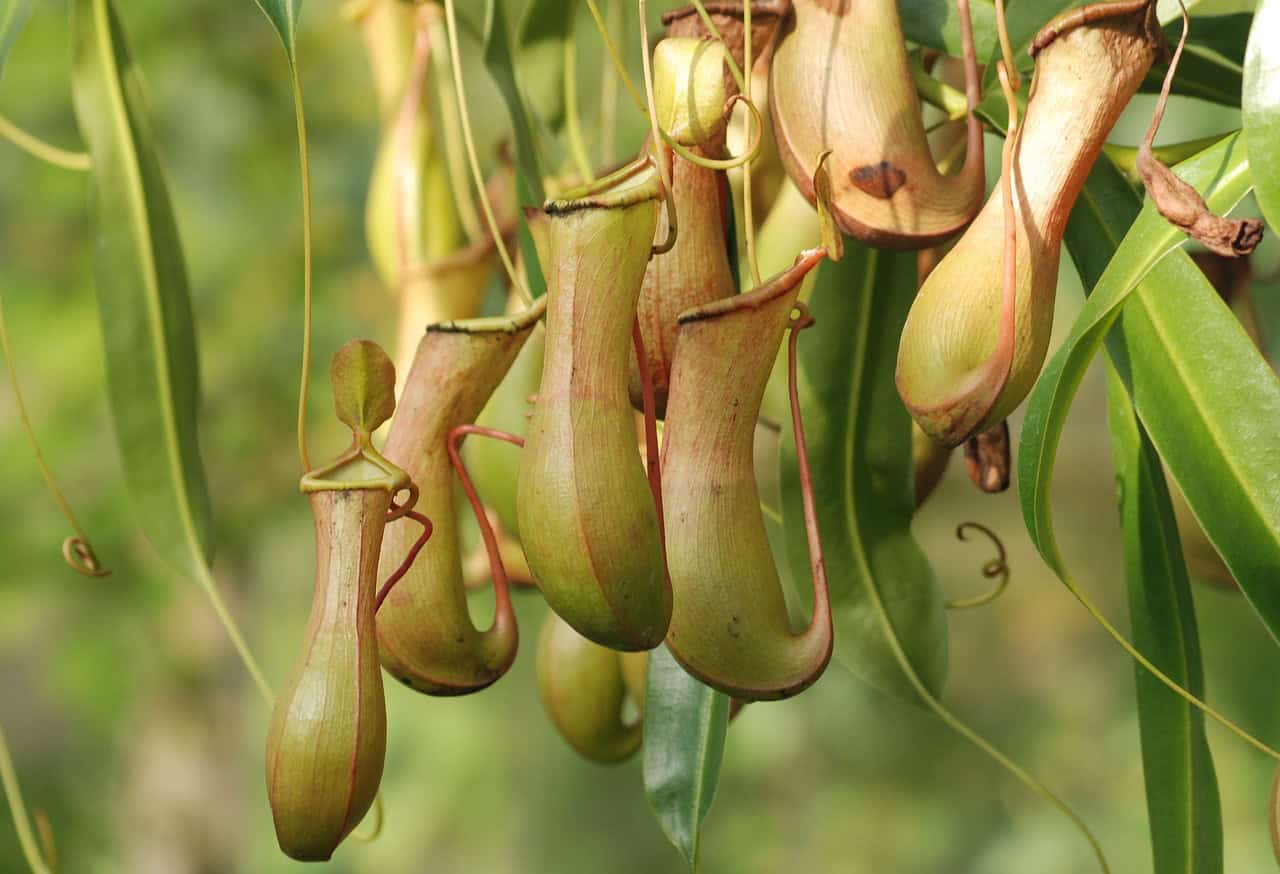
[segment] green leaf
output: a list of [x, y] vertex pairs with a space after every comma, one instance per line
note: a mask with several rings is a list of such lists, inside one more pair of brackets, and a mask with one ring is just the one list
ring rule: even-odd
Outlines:
[[1280, 47], [1277, 43], [1277, 36], [1280, 32], [1280, 0], [1260, 0], [1248, 42], [1243, 79], [1242, 112], [1245, 139], [1252, 157], [1253, 179], [1260, 207], [1273, 231], [1280, 227]]
[[[958, 57], [962, 54], [959, 18], [955, 0], [898, 0], [899, 12], [904, 35], [908, 41]], [[976, 54], [980, 60], [991, 56], [996, 46], [996, 34], [994, 4], [980, 1], [969, 4]]]
[[[836, 630], [835, 655], [839, 662], [871, 685], [915, 702], [921, 699], [896, 658], [894, 648], [899, 645], [927, 688], [936, 695], [941, 691], [946, 675], [948, 636], [943, 595], [928, 560], [912, 536], [913, 480], [910, 419], [897, 394], [894, 379], [898, 339], [916, 289], [915, 256], [871, 249], [848, 240], [842, 262], [820, 265], [809, 307], [817, 323], [799, 337], [799, 393], [802, 407]], [[781, 454], [782, 509], [787, 534], [788, 558], [795, 580], [808, 580], [810, 572], [795, 446], [788, 427]], [[888, 635], [879, 605], [887, 612], [895, 642]]]
[[31, 6], [31, 0], [10, 0], [0, 18], [0, 72], [2, 72], [7, 56], [23, 27], [29, 15]]
[[554, 130], [559, 130], [565, 118], [564, 62], [566, 46], [572, 42], [578, 3], [574, 0], [531, 0], [522, 15], [517, 31], [516, 61], [520, 80], [524, 85], [532, 111]]
[[[1240, 106], [1244, 47], [1252, 18], [1248, 12], [1238, 14], [1197, 17], [1192, 20], [1189, 34], [1171, 92], [1177, 94], [1199, 98], [1227, 106]], [[1156, 93], [1160, 91], [1167, 68], [1167, 64], [1157, 63], [1150, 70], [1141, 87], [1143, 92]], [[1163, 28], [1166, 41], [1171, 47], [1176, 45], [1182, 30], [1182, 22], [1179, 18]]]
[[[1204, 695], [1203, 669], [1190, 584], [1170, 497], [1159, 458], [1136, 417], [1131, 401], [1114, 369], [1108, 366], [1108, 408], [1125, 546], [1125, 569], [1134, 645], [1155, 665], [1197, 697]], [[1138, 711], [1145, 783], [1155, 871], [1191, 874], [1220, 874], [1223, 869], [1223, 833], [1221, 809], [1214, 765], [1205, 734], [1203, 714], [1139, 666], [1135, 665]]]
[[109, 398], [126, 478], [145, 533], [162, 557], [200, 579], [210, 559], [210, 504], [198, 440], [199, 376], [191, 300], [177, 227], [153, 141], [140, 75], [127, 49], [121, 24], [109, 0], [73, 0], [71, 37], [73, 53], [72, 88], [77, 119], [92, 158], [96, 285], [103, 335]]
[[[1280, 470], [1280, 442], [1273, 424], [1280, 419], [1280, 383], [1188, 255], [1170, 252], [1183, 236], [1164, 222], [1148, 203], [1117, 247], [1124, 216], [1113, 207], [1137, 197], [1104, 157], [1091, 176], [1077, 211], [1093, 212], [1102, 231], [1074, 239], [1081, 221], [1073, 219], [1067, 236], [1074, 257], [1085, 273], [1090, 259], [1105, 258], [1097, 233], [1109, 234], [1115, 252], [1062, 348], [1051, 359], [1028, 401], [1019, 455], [1020, 498], [1027, 527], [1044, 560], [1063, 578], [1066, 570], [1053, 533], [1050, 497], [1052, 469], [1063, 422], [1086, 366], [1136, 288], [1122, 321], [1126, 344], [1109, 346], [1115, 364], [1154, 443], [1208, 536], [1273, 636], [1280, 635], [1280, 590], [1272, 584], [1280, 561], [1280, 493], [1274, 487], [1275, 470]], [[1211, 210], [1228, 211], [1248, 190], [1248, 165], [1242, 140], [1235, 134], [1178, 167], [1180, 175], [1204, 194]]]
[[[1198, 97], [1227, 105], [1238, 105], [1240, 92], [1240, 51], [1249, 14], [1200, 17], [1193, 19], [1190, 33], [1171, 93]], [[1088, 4], [1089, 0], [1020, 0], [1007, 6], [1006, 19], [1016, 65], [1026, 75], [1034, 68], [1034, 60], [1029, 53], [1031, 43], [1044, 26], [1062, 13]], [[993, 115], [1000, 119], [1002, 129], [1006, 115], [995, 65], [1001, 54], [997, 43], [988, 55], [978, 54], [989, 59], [983, 78], [983, 97]], [[1164, 31], [1170, 46], [1176, 45], [1182, 26], [1176, 4], [1161, 17], [1168, 18]], [[1158, 63], [1152, 68], [1142, 86], [1143, 91], [1159, 92], [1166, 67]]]
[[254, 0], [273, 25], [285, 49], [291, 67], [296, 66], [296, 34], [297, 22], [300, 12], [301, 0]]
[[726, 737], [730, 699], [694, 679], [681, 668], [664, 645], [650, 653], [645, 707], [644, 750], [644, 785], [649, 804], [665, 834], [693, 869], [697, 864], [701, 824], [714, 798]]
[[331, 366], [331, 381], [334, 393], [335, 411], [339, 420], [359, 434], [369, 435], [392, 417], [395, 407], [395, 367], [386, 352], [371, 340], [351, 340], [335, 353]]
[[[1066, 415], [1085, 371], [1131, 293], [1159, 261], [1186, 240], [1183, 234], [1163, 219], [1149, 202], [1127, 233], [1072, 328], [1070, 335], [1046, 366], [1027, 403], [1019, 456], [1020, 495], [1026, 524], [1043, 556], [1053, 569], [1061, 573], [1064, 567], [1053, 534], [1049, 501], [1052, 467]], [[1204, 193], [1210, 208], [1220, 212], [1228, 209], [1247, 193], [1247, 161], [1239, 137], [1234, 135], [1178, 166], [1179, 176]]]
[[485, 64], [503, 96], [510, 117], [515, 144], [518, 175], [533, 198], [531, 205], [541, 205], [545, 197], [542, 172], [533, 122], [517, 81], [516, 66], [511, 47], [509, 31], [502, 0], [487, 0], [483, 40]]
[[[1107, 366], [1109, 418], [1120, 499], [1132, 633], [1135, 646], [1163, 672], [1197, 696], [1203, 698], [1203, 679], [1197, 628], [1186, 567], [1161, 463], [1146, 433], [1137, 420], [1125, 387], [1111, 366]], [[1205, 737], [1203, 714], [1135, 664], [1138, 710], [1155, 871], [1212, 874], [1222, 871], [1222, 824], [1214, 766]], [[1085, 288], [1093, 288], [1140, 209], [1140, 201], [1116, 168], [1103, 158], [1090, 178], [1080, 206], [1071, 216], [1066, 239]], [[1107, 343], [1113, 354], [1123, 353], [1130, 344], [1149, 344], [1150, 338], [1132, 329], [1133, 315], [1145, 305], [1142, 285]]]

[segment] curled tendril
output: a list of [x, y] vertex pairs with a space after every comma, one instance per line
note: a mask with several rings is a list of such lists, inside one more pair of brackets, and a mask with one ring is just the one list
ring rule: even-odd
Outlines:
[[[423, 532], [411, 548], [401, 564], [384, 583], [377, 593], [374, 608], [376, 614], [393, 588], [405, 575], [412, 566], [418, 555], [429, 540], [433, 532], [433, 525], [427, 517], [410, 509], [411, 503], [403, 507], [396, 508], [393, 501], [393, 512], [400, 512], [395, 518], [400, 518], [405, 516], [419, 523], [423, 528]], [[416, 502], [417, 492], [416, 488], [411, 488], [411, 501]]]
[[419, 489], [415, 482], [408, 485], [399, 491], [408, 491], [409, 495], [404, 504], [397, 504], [393, 495], [386, 522], [390, 523], [406, 516], [414, 516], [411, 512], [416, 505], [419, 497]]
[[[651, 250], [651, 257], [668, 253], [674, 248], [678, 235], [676, 204], [672, 185], [668, 181], [668, 177], [663, 160], [660, 156], [651, 153], [647, 156], [657, 169], [661, 178], [667, 218], [667, 237], [662, 244], [653, 246]], [[661, 131], [655, 122], [654, 129]]]
[[959, 525], [956, 530], [957, 539], [967, 541], [966, 531], [975, 530], [987, 536], [996, 547], [998, 556], [986, 562], [982, 568], [983, 578], [996, 580], [994, 586], [985, 593], [968, 599], [948, 599], [945, 606], [949, 609], [965, 609], [983, 606], [993, 601], [1005, 591], [1008, 585], [1010, 576], [1006, 550], [1000, 538], [991, 530], [985, 526], [976, 522], [966, 522]]
[[84, 538], [77, 535], [67, 537], [63, 542], [62, 554], [67, 564], [75, 571], [89, 577], [104, 577], [110, 575], [111, 571], [103, 567], [97, 557], [91, 544]]
[[816, 319], [810, 314], [809, 309], [806, 303], [798, 300], [792, 307], [792, 314], [787, 326], [794, 332], [800, 331], [810, 327], [816, 323]]
[[351, 839], [364, 843], [370, 843], [374, 841], [381, 835], [384, 825], [384, 804], [380, 791], [375, 796], [372, 811], [372, 822], [368, 831], [356, 830], [351, 833]]
[[756, 159], [760, 151], [764, 127], [763, 118], [758, 108], [740, 93], [731, 96], [724, 105], [723, 114], [727, 117], [731, 112], [734, 104], [740, 102], [744, 104], [753, 117], [754, 124], [747, 126], [754, 134], [744, 155], [722, 159], [714, 159], [699, 155], [679, 143], [666, 131], [658, 127], [664, 143], [682, 158], [698, 166], [713, 170], [728, 170], [738, 168]]

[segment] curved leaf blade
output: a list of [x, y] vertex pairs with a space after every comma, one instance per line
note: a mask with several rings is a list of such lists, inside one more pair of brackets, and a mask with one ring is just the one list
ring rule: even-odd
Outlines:
[[[954, 0], [899, 0], [898, 6], [904, 36], [908, 41], [957, 57], [961, 56], [962, 50], [959, 14]], [[970, 11], [976, 54], [979, 59], [991, 57], [996, 45], [995, 13], [993, 4], [979, 2], [971, 4]]]
[[[1125, 571], [1134, 644], [1154, 664], [1198, 698], [1205, 693], [1197, 626], [1189, 579], [1170, 498], [1159, 457], [1138, 421], [1124, 386], [1113, 368], [1107, 367], [1108, 413], [1118, 484], [1125, 549]], [[1220, 874], [1223, 870], [1223, 825], [1216, 775], [1205, 733], [1203, 714], [1139, 666], [1134, 666], [1146, 793], [1155, 871], [1188, 874]]]
[[537, 141], [533, 120], [517, 79], [517, 69], [504, 7], [502, 0], [487, 0], [483, 40], [485, 65], [501, 92], [509, 113], [516, 150], [516, 160], [519, 174], [537, 206], [545, 199], [540, 157], [537, 150]]
[[729, 698], [697, 681], [682, 669], [664, 645], [652, 651], [649, 660], [645, 707], [644, 748], [644, 781], [647, 800], [664, 833], [693, 869], [697, 866], [701, 824], [714, 799], [727, 733]]
[[517, 30], [515, 60], [533, 112], [554, 131], [559, 131], [564, 122], [566, 110], [564, 78], [566, 74], [565, 53], [577, 49], [568, 47], [573, 39], [578, 5], [576, 0], [531, 0], [521, 17]]
[[[1155, 264], [1130, 299], [1121, 323], [1126, 343], [1108, 339], [1110, 354], [1150, 437], [1206, 533], [1273, 637], [1280, 638], [1280, 591], [1272, 584], [1280, 568], [1280, 442], [1273, 424], [1280, 419], [1280, 382], [1187, 254], [1176, 251]], [[1053, 461], [1065, 411], [1088, 359], [1104, 332], [1097, 319], [1112, 325], [1138, 268], [1163, 248], [1148, 205], [1134, 223], [1096, 287], [1068, 341], [1047, 367], [1028, 404], [1019, 463], [1024, 518], [1041, 555], [1061, 575], [1064, 567], [1053, 536], [1049, 492]], [[1116, 246], [1137, 197], [1105, 158], [1094, 168], [1066, 237], [1078, 266], [1103, 257]], [[1209, 207], [1222, 212], [1247, 191], [1248, 165], [1241, 140], [1234, 135], [1180, 166], [1198, 189], [1207, 190]], [[1092, 234], [1082, 232], [1081, 209], [1097, 216]]]
[[297, 23], [300, 12], [301, 0], [253, 0], [273, 25], [285, 49], [291, 67], [296, 66], [296, 35]]
[[1242, 100], [1242, 119], [1245, 139], [1253, 159], [1251, 166], [1257, 197], [1262, 210], [1272, 228], [1280, 228], [1280, 47], [1277, 43], [1277, 36], [1280, 32], [1280, 0], [1260, 0], [1256, 11], [1245, 57]]
[[[909, 530], [914, 509], [910, 419], [897, 394], [894, 380], [898, 339], [917, 286], [915, 255], [873, 250], [847, 240], [844, 260], [819, 266], [809, 307], [817, 322], [799, 340], [798, 383], [811, 465], [816, 473], [814, 487], [836, 631], [835, 656], [840, 663], [871, 685], [918, 704], [920, 697], [898, 663], [870, 592], [877, 591], [907, 658], [931, 693], [939, 694], [946, 678], [948, 638], [944, 598], [931, 566]], [[789, 564], [795, 580], [808, 580], [810, 572], [797, 460], [790, 429], [786, 428], [781, 453], [781, 493]]]
[[198, 438], [199, 375], [192, 307], [177, 227], [146, 113], [140, 74], [130, 57], [121, 24], [110, 0], [72, 0], [72, 89], [77, 120], [92, 158], [96, 290], [102, 326], [110, 405], [128, 487], [147, 537], [164, 558], [199, 579], [210, 560], [210, 504]]
[[[1119, 489], [1132, 632], [1135, 646], [1162, 671], [1196, 695], [1203, 698], [1203, 681], [1197, 628], [1186, 568], [1160, 461], [1113, 366], [1107, 366], [1109, 418]], [[1139, 666], [1135, 665], [1139, 722], [1155, 870], [1196, 874], [1219, 874], [1222, 870], [1222, 823], [1215, 772], [1203, 728], [1204, 716]], [[1140, 200], [1117, 168], [1104, 158], [1095, 168], [1068, 226], [1066, 241], [1086, 289], [1095, 286], [1125, 233], [1140, 211]], [[1151, 338], [1137, 330], [1134, 316], [1145, 306], [1144, 285], [1133, 296], [1117, 329], [1107, 337], [1108, 349], [1112, 357], [1127, 357], [1128, 346], [1149, 344]]]
[[[1046, 562], [1061, 575], [1065, 568], [1054, 537], [1049, 496], [1053, 464], [1065, 417], [1089, 363], [1119, 316], [1124, 303], [1157, 263], [1185, 239], [1182, 233], [1166, 222], [1149, 202], [1129, 229], [1072, 328], [1070, 335], [1046, 366], [1027, 403], [1019, 455], [1020, 499], [1027, 528]], [[1203, 193], [1211, 210], [1226, 211], [1248, 192], [1248, 163], [1241, 138], [1234, 134], [1178, 166], [1179, 175]]]

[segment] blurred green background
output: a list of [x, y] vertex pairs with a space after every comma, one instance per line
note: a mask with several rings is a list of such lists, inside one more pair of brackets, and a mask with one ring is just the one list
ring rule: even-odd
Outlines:
[[[195, 585], [166, 569], [133, 526], [104, 398], [83, 176], [49, 168], [0, 142], [0, 282], [28, 403], [47, 454], [113, 575], [101, 581], [79, 578], [57, 558], [65, 529], [30, 460], [8, 390], [0, 393], [0, 709], [30, 806], [49, 813], [65, 872], [281, 872], [301, 869], [276, 849], [261, 771], [267, 714]], [[279, 45], [250, 0], [133, 0], [118, 5], [149, 87], [154, 119], [184, 239], [197, 312], [204, 395], [201, 439], [215, 506], [218, 577], [273, 683], [280, 683], [302, 637], [313, 579], [312, 526], [298, 490], [293, 427], [300, 326], [300, 229], [293, 119]], [[731, 729], [720, 790], [705, 828], [704, 871], [753, 874], [795, 871], [895, 874], [1066, 874], [1093, 869], [1088, 848], [1065, 820], [924, 711], [875, 693], [835, 665], [817, 686], [794, 701], [748, 707]], [[385, 833], [371, 846], [348, 841], [327, 868], [336, 872], [675, 872], [682, 867], [645, 806], [638, 761], [605, 769], [577, 759], [543, 717], [532, 682], [532, 645], [543, 607], [527, 595], [519, 600], [525, 646], [510, 676], [478, 697], [429, 700], [390, 683]], [[956, 461], [915, 527], [948, 593], [973, 593], [988, 546], [955, 542], [954, 525], [973, 519], [1000, 531], [1009, 549], [1014, 584], [1003, 598], [985, 609], [953, 614], [948, 703], [990, 739], [1058, 791], [1098, 833], [1117, 873], [1151, 871], [1130, 663], [1039, 562], [1023, 530], [1015, 495], [979, 496]], [[307, 4], [300, 36], [316, 184], [317, 362], [353, 336], [393, 343], [395, 308], [369, 268], [363, 232], [363, 197], [378, 133], [370, 77], [359, 36], [331, 3]], [[1072, 414], [1061, 452], [1055, 504], [1061, 544], [1083, 586], [1119, 621], [1126, 607], [1101, 378], [1095, 368]], [[1196, 586], [1211, 701], [1272, 743], [1280, 733], [1280, 709], [1266, 679], [1280, 667], [1275, 648], [1239, 597]], [[0, 112], [56, 143], [75, 148], [78, 140], [70, 110], [66, 21], [62, 4], [40, 3], [11, 57], [0, 87]], [[1212, 724], [1209, 730], [1222, 789], [1229, 872], [1274, 871], [1266, 830], [1269, 762]], [[1160, 139], [1172, 141], [1237, 127], [1234, 112], [1176, 100]], [[344, 441], [319, 378], [311, 412], [315, 453], [335, 452]], [[1059, 294], [1059, 334], [1080, 306], [1081, 291], [1068, 262]], [[1140, 98], [1113, 138], [1136, 144], [1152, 105]], [[0, 872], [25, 870], [8, 821], [0, 825]], [[598, 81], [594, 32], [584, 31], [583, 82]]]

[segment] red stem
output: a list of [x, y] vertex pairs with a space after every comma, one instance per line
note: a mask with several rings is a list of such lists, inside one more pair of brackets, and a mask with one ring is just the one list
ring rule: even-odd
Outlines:
[[507, 575], [494, 531], [459, 453], [458, 444], [463, 437], [473, 434], [507, 442], [521, 448], [525, 445], [524, 439], [514, 434], [473, 424], [463, 424], [454, 428], [448, 436], [447, 447], [450, 460], [459, 478], [477, 521], [489, 560], [493, 581], [496, 606], [495, 623], [512, 619], [514, 615], [511, 602]]
[[804, 304], [796, 304], [802, 315], [792, 321], [788, 347], [789, 393], [805, 522], [812, 576], [814, 605], [809, 631], [824, 629], [829, 633], [831, 628], [831, 616], [828, 584], [821, 541], [810, 467], [797, 385], [797, 353], [799, 332], [815, 323]]
[[642, 390], [642, 397], [646, 450], [647, 473], [651, 492], [653, 496], [665, 561], [665, 530], [660, 461], [656, 422], [656, 404], [653, 383], [638, 317], [633, 326], [633, 340]]
[[420, 523], [423, 527], [423, 533], [410, 549], [406, 557], [398, 568], [386, 581], [377, 593], [375, 601], [375, 613], [378, 611], [393, 588], [405, 575], [411, 567], [422, 549], [428, 542], [433, 532], [433, 525], [427, 517], [415, 511], [409, 510], [402, 514]]

